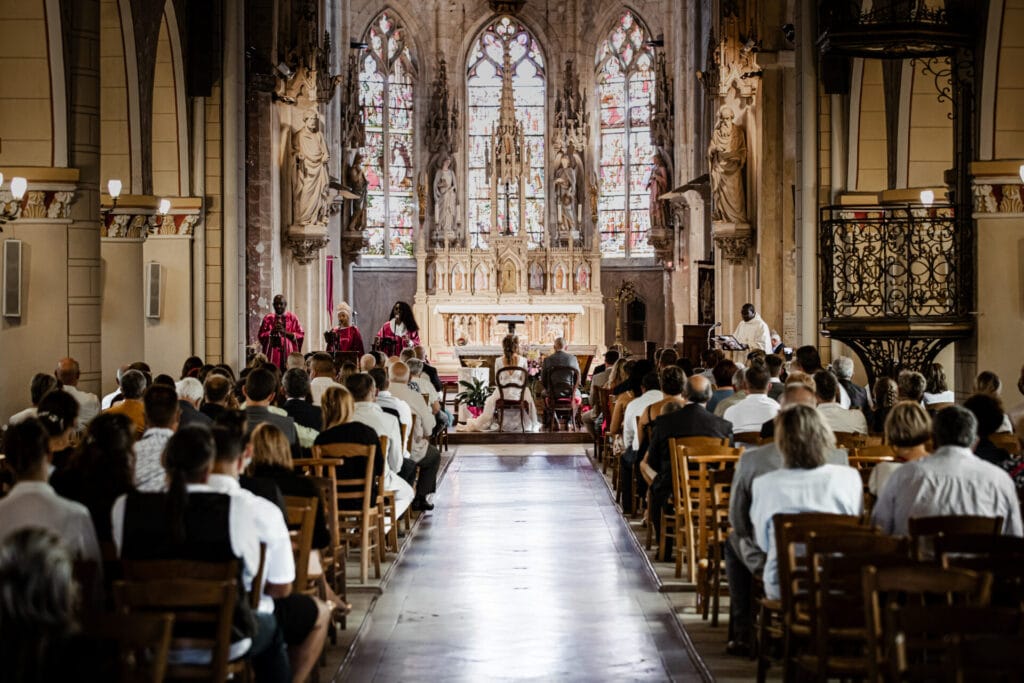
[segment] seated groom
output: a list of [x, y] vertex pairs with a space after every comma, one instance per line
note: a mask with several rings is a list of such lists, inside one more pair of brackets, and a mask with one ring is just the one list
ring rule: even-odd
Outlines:
[[550, 407], [552, 397], [550, 389], [553, 372], [557, 376], [556, 370], [562, 368], [572, 368], [576, 370], [576, 380], [573, 390], [574, 399], [579, 401], [579, 388], [581, 380], [579, 363], [576, 356], [565, 351], [566, 341], [561, 337], [556, 337], [553, 342], [553, 352], [544, 359], [540, 374], [541, 384], [544, 390], [545, 403]]

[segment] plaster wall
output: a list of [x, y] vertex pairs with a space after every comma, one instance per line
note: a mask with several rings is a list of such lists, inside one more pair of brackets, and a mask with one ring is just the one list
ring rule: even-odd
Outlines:
[[160, 319], [144, 318], [144, 346], [145, 360], [151, 367], [154, 374], [165, 373], [178, 378], [183, 361], [192, 353], [192, 285], [191, 236], [150, 236], [143, 246], [143, 269], [151, 262], [160, 262], [162, 275], [161, 314]]
[[100, 56], [100, 94], [101, 141], [100, 173], [101, 185], [105, 191], [107, 180], [113, 178], [123, 181], [123, 192], [130, 193], [132, 173], [131, 165], [130, 122], [122, 25], [118, 0], [102, 0], [100, 7], [101, 15]]
[[51, 81], [46, 12], [43, 0], [0, 0], [0, 72], [8, 76], [0, 80], [0, 166], [53, 166], [53, 113], [51, 105]]
[[103, 303], [101, 315], [102, 335], [102, 363], [101, 390], [105, 395], [116, 387], [116, 371], [121, 365], [144, 359], [144, 327], [143, 323], [144, 289], [142, 285], [143, 263], [143, 241], [139, 239], [101, 239], [101, 274]]
[[885, 189], [887, 185], [887, 161], [885, 111], [885, 102], [882, 73], [882, 66], [880, 60], [863, 60], [863, 78], [861, 83], [860, 106], [859, 117], [858, 156], [857, 174], [853, 184], [858, 191], [873, 191]]
[[179, 149], [177, 99], [170, 41], [166, 16], [161, 21], [156, 56], [153, 89], [152, 133], [153, 193], [158, 196], [178, 196], [182, 194], [179, 179]]
[[[5, 424], [10, 415], [30, 405], [29, 388], [31, 378], [38, 372], [52, 372], [58, 360], [68, 354], [68, 271], [66, 264], [68, 249], [68, 221], [57, 222], [22, 219], [4, 226], [3, 239], [22, 239], [22, 316], [18, 318], [0, 318], [0, 348], [4, 352], [0, 368], [0, 419]], [[94, 364], [98, 367], [100, 359], [96, 358]]]
[[907, 187], [920, 187], [943, 186], [943, 172], [952, 166], [953, 143], [950, 100], [939, 102], [935, 82], [931, 75], [922, 74], [920, 65], [914, 65], [911, 92], [910, 129], [906, 140], [900, 143], [909, 145]]
[[998, 55], [997, 88], [995, 109], [994, 158], [1024, 158], [1024, 69], [1019, 68], [1024, 59], [1024, 0], [1005, 0]]

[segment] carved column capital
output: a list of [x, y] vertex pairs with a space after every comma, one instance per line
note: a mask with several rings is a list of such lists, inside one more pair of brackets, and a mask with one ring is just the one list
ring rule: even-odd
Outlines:
[[726, 223], [716, 222], [713, 225], [713, 238], [715, 245], [721, 252], [724, 259], [734, 264], [742, 264], [748, 260], [753, 242], [752, 228], [747, 224]]

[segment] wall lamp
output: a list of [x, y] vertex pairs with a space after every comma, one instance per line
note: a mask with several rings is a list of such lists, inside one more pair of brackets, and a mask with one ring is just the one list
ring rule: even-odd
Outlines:
[[[27, 180], [23, 177], [13, 177], [10, 182], [10, 190], [12, 198], [11, 202], [3, 202], [0, 206], [0, 226], [4, 224], [18, 219], [21, 212], [21, 202], [27, 190]], [[0, 187], [2, 187], [4, 178], [2, 173], [0, 173]], [[2, 226], [0, 229], [2, 233]]]
[[148, 222], [151, 230], [155, 231], [159, 231], [164, 219], [170, 211], [171, 207], [171, 201], [166, 198], [162, 198], [159, 202], [156, 214], [151, 216], [150, 217]]
[[[1023, 183], [1024, 181], [1024, 164], [1021, 164], [1019, 168], [1019, 175]], [[2, 182], [2, 175], [0, 175], [0, 182]]]

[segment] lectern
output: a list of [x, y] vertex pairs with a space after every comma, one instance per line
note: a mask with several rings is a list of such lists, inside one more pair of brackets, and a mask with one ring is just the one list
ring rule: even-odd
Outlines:
[[497, 317], [497, 322], [500, 324], [507, 324], [509, 334], [515, 334], [515, 326], [518, 324], [525, 324], [526, 320], [525, 315], [501, 315]]

